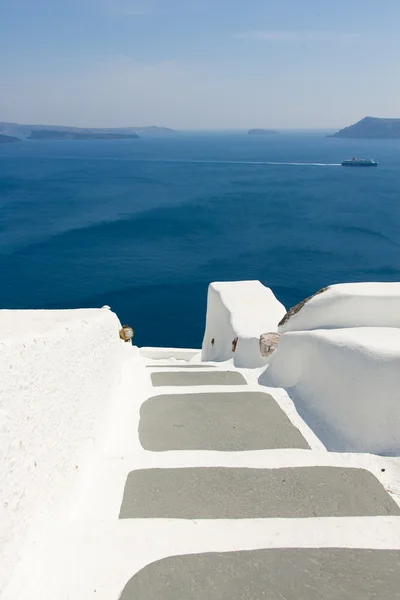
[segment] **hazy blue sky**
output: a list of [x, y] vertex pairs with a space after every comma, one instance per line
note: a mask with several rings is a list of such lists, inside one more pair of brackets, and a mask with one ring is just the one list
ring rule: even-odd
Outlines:
[[400, 26], [400, 0], [191, 0], [0, 0], [0, 120], [95, 126], [112, 126], [157, 124], [180, 128], [317, 127], [342, 127], [367, 115], [400, 117]]

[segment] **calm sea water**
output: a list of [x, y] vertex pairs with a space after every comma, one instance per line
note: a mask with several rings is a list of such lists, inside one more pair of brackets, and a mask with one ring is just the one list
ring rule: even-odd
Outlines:
[[[243, 133], [204, 133], [132, 140], [98, 141], [32, 141], [0, 147], [0, 308], [56, 308], [99, 307], [108, 303], [121, 319], [135, 327], [137, 345], [200, 346], [204, 325], [208, 283], [215, 280], [259, 279], [271, 288], [287, 307], [324, 286], [335, 282], [400, 280], [400, 142], [327, 139], [321, 134], [285, 134], [275, 137], [250, 137]], [[345, 169], [334, 165], [354, 155], [374, 158], [381, 163], [378, 169]]]

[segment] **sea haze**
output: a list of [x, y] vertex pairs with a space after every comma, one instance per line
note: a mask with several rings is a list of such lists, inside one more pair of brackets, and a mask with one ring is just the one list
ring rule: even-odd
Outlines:
[[[137, 345], [151, 345], [200, 347], [204, 326], [208, 283], [217, 280], [261, 279], [288, 308], [327, 284], [339, 282], [400, 280], [400, 141], [330, 139], [319, 133], [286, 133], [275, 136], [249, 136], [245, 133], [189, 133], [132, 140], [80, 140], [30, 141], [0, 146], [0, 308], [66, 308], [111, 306], [121, 319], [135, 328]], [[377, 159], [381, 165], [376, 169], [344, 169], [337, 164], [353, 156]]]

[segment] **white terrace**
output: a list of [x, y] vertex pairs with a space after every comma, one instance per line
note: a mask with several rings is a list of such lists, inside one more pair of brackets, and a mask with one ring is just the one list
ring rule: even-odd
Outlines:
[[[120, 340], [121, 323], [110, 309], [66, 311], [0, 311], [0, 511], [0, 591], [3, 600], [256, 600], [260, 599], [353, 600], [400, 598], [400, 284], [357, 284], [333, 286], [288, 313], [269, 290], [256, 281], [210, 285], [205, 337], [202, 350], [135, 347]], [[269, 351], [260, 352], [260, 335], [273, 332], [277, 341]]]

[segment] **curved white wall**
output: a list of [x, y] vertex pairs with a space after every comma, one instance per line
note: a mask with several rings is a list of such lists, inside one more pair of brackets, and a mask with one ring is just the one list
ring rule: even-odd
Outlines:
[[51, 516], [65, 500], [70, 480], [75, 478], [83, 455], [96, 436], [110, 400], [118, 388], [124, 342], [119, 339], [120, 324], [116, 315], [108, 309], [94, 310], [52, 311], [0, 311], [0, 512], [0, 593], [19, 555], [32, 525]]
[[[237, 282], [217, 282], [210, 284], [208, 292], [206, 327], [202, 347], [202, 361], [225, 361], [233, 358], [235, 367], [249, 368], [262, 366], [269, 360], [261, 355], [259, 343], [260, 335], [267, 332], [275, 332], [279, 322], [286, 312], [285, 308], [276, 298], [271, 290], [263, 285], [258, 281], [241, 281]], [[237, 338], [236, 351], [232, 350], [232, 342]]]
[[351, 327], [400, 327], [400, 283], [357, 283], [332, 285], [324, 292], [311, 298], [297, 313], [291, 316], [286, 323], [279, 327], [280, 332]]
[[329, 450], [400, 455], [400, 329], [375, 327], [291, 332], [282, 335], [277, 351], [273, 354], [269, 366], [260, 378], [260, 383], [269, 386], [286, 388], [292, 397], [299, 412]]

